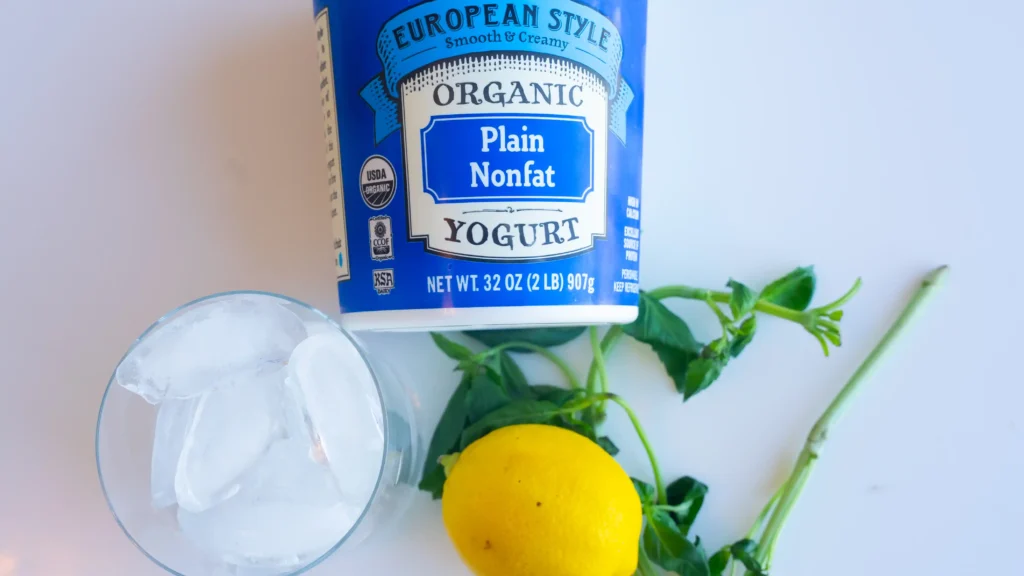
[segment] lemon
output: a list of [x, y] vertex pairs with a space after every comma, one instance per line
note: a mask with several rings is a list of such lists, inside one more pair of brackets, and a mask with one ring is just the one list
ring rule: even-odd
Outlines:
[[446, 482], [443, 498], [443, 518], [450, 537], [465, 562], [479, 576], [630, 576], [637, 567], [642, 518], [641, 503], [627, 474], [609, 454], [587, 438], [562, 428], [540, 425], [520, 425], [501, 428], [468, 446], [454, 465]]

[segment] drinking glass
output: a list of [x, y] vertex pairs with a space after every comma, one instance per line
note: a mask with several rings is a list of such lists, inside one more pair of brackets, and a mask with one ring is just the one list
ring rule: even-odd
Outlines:
[[233, 292], [214, 295], [186, 304], [166, 315], [144, 332], [129, 349], [118, 366], [139, 346], [160, 346], [160, 339], [149, 340], [160, 329], [201, 307], [255, 298], [270, 300], [292, 312], [301, 319], [309, 335], [326, 334], [341, 335], [357, 352], [345, 357], [363, 363], [336, 375], [340, 383], [351, 373], [371, 374], [380, 408], [384, 441], [384, 458], [374, 465], [377, 481], [370, 498], [362, 507], [358, 520], [342, 538], [317, 556], [294, 563], [275, 566], [247, 566], [231, 563], [216, 553], [202, 548], [185, 536], [177, 519], [177, 504], [161, 508], [154, 504], [151, 488], [151, 469], [158, 408], [118, 383], [116, 368], [108, 384], [100, 406], [95, 438], [95, 454], [101, 487], [113, 516], [128, 538], [151, 560], [171, 574], [186, 576], [212, 575], [263, 576], [295, 575], [308, 571], [341, 549], [347, 549], [372, 536], [378, 536], [394, 525], [411, 501], [422, 465], [423, 447], [417, 434], [410, 394], [390, 367], [369, 355], [361, 344], [325, 314], [306, 304], [284, 296], [259, 292]]

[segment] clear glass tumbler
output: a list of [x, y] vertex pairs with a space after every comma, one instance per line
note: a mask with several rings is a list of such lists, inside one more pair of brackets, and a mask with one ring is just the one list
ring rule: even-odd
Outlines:
[[[170, 573], [185, 576], [221, 575], [270, 576], [302, 574], [338, 551], [388, 530], [410, 504], [422, 465], [423, 448], [418, 437], [410, 394], [389, 367], [370, 357], [360, 344], [321, 311], [284, 296], [255, 292], [236, 292], [210, 296], [180, 307], [155, 323], [132, 345], [110, 379], [100, 406], [95, 439], [95, 452], [101, 486], [114, 517], [130, 540], [147, 556]], [[222, 390], [232, 390], [234, 402], [246, 406], [268, 404], [249, 394], [248, 381], [283, 374], [295, 377], [296, 358], [263, 357], [252, 375], [200, 394], [182, 390], [180, 373], [169, 389], [150, 385], [157, 380], [139, 377], [139, 366], [149, 370], [146, 361], [177, 374], [194, 358], [205, 357], [204, 369], [218, 369], [218, 347], [236, 335], [244, 339], [255, 326], [267, 326], [264, 311], [280, 314], [282, 308], [302, 322], [288, 324], [303, 342], [325, 339], [342, 354], [318, 365], [321, 385], [314, 393], [333, 402], [344, 401], [358, 378], [368, 393], [352, 401], [359, 411], [343, 410], [336, 418], [309, 394], [290, 420], [282, 415], [282, 425], [266, 428], [274, 444], [259, 456], [261, 464], [250, 466], [233, 479], [238, 451], [231, 446], [236, 437], [219, 429], [220, 423], [208, 424], [200, 438], [200, 414], [211, 420]], [[377, 477], [357, 501], [343, 502], [348, 515], [344, 521], [316, 507], [317, 518], [344, 532], [318, 531], [294, 512], [292, 499], [309, 500], [311, 479], [266, 455], [291, 442], [306, 442], [306, 432], [312, 429], [309, 455], [295, 470], [311, 466], [316, 479], [333, 478], [348, 465], [363, 478]], [[313, 424], [319, 423], [358, 440], [365, 425], [368, 438], [384, 437], [380, 460], [338, 463], [331, 460], [330, 446]], [[254, 558], [240, 551], [289, 540], [280, 536], [283, 529], [300, 554], [287, 550], [275, 556]], [[235, 417], [235, 430], [260, 430], [260, 415]], [[204, 476], [231, 479], [228, 487], [202, 492]], [[193, 336], [202, 333], [209, 340], [196, 350], [182, 345], [178, 335]], [[185, 500], [181, 500], [182, 483], [196, 490]], [[229, 313], [241, 306], [248, 315], [235, 320]], [[237, 436], [243, 445], [253, 444], [251, 432]], [[223, 353], [227, 363], [233, 353], [249, 353], [246, 347]], [[280, 344], [283, 339], [268, 331], [265, 340]], [[167, 476], [163, 492], [158, 486], [161, 469]], [[267, 500], [285, 502], [276, 508], [266, 507]], [[277, 399], [295, 398], [284, 392], [269, 404], [277, 405]], [[174, 346], [186, 361], [166, 351]], [[294, 440], [287, 430], [303, 428]], [[302, 542], [307, 533], [318, 542]], [[183, 474], [198, 470], [183, 483]], [[339, 484], [327, 479], [331, 491]], [[301, 525], [287, 526], [289, 517]], [[135, 384], [147, 381], [144, 392]], [[289, 381], [283, 388], [296, 388]]]

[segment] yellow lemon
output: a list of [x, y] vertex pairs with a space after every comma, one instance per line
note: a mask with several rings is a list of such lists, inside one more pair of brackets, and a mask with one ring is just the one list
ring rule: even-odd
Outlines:
[[635, 573], [642, 522], [641, 504], [629, 477], [613, 458], [591, 440], [565, 429], [541, 425], [518, 425], [500, 429], [469, 445], [455, 464], [446, 482], [443, 498], [443, 516], [447, 531], [463, 559], [478, 576], [629, 576]]

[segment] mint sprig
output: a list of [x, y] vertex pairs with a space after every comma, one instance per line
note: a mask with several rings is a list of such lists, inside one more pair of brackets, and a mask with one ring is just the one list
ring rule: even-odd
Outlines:
[[[594, 326], [588, 332], [594, 358], [585, 381], [549, 347], [566, 343], [569, 334], [581, 335], [585, 328], [545, 335], [543, 330], [507, 331], [478, 338], [493, 345], [481, 353], [439, 334], [432, 335], [437, 346], [454, 361], [463, 375], [432, 438], [421, 488], [440, 498], [443, 491], [446, 469], [456, 461], [458, 453], [472, 442], [501, 427], [527, 423], [552, 424], [584, 434], [614, 455], [618, 451], [611, 439], [598, 434], [607, 403], [615, 403], [626, 412], [649, 458], [655, 485], [633, 479], [645, 516], [637, 572], [641, 576], [657, 576], [660, 568], [682, 576], [767, 575], [781, 531], [817, 462], [830, 430], [875, 367], [948, 272], [944, 267], [931, 273], [891, 329], [846, 384], [812, 430], [791, 475], [769, 502], [744, 538], [708, 556], [699, 538], [689, 535], [704, 502], [708, 487], [688, 476], [666, 485], [652, 444], [635, 412], [621, 396], [611, 393], [605, 356], [627, 335], [652, 347], [686, 401], [712, 385], [731, 361], [741, 355], [756, 335], [759, 315], [773, 316], [799, 324], [819, 341], [826, 355], [842, 343], [839, 324], [844, 314], [842, 309], [860, 288], [860, 280], [840, 298], [824, 306], [809, 309], [817, 282], [812, 267], [797, 269], [756, 292], [740, 282], [729, 280], [729, 293], [674, 285], [641, 294], [639, 318], [633, 324], [611, 327], [602, 338]], [[722, 327], [722, 336], [705, 344], [697, 341], [685, 321], [663, 305], [662, 300], [679, 297], [705, 302]], [[510, 353], [515, 352], [537, 353], [552, 362], [563, 374], [569, 388], [530, 384]]]
[[[444, 411], [432, 437], [419, 487], [439, 499], [442, 495], [446, 477], [441, 459], [445, 456], [457, 453], [477, 439], [496, 429], [513, 424], [533, 423], [554, 425], [575, 431], [589, 438], [614, 456], [619, 451], [612, 439], [598, 435], [593, 422], [582, 414], [596, 404], [604, 402], [607, 398], [587, 398], [577, 374], [566, 362], [549, 350], [532, 342], [506, 342], [483, 352], [478, 352], [441, 334], [433, 333], [432, 338], [438, 348], [457, 363], [455, 370], [462, 373], [460, 382]], [[564, 375], [569, 387], [565, 388], [546, 385], [531, 385], [509, 351], [513, 350], [537, 353], [553, 362]]]
[[[762, 290], [750, 310], [751, 314], [759, 313], [769, 315], [800, 325], [818, 341], [825, 355], [830, 356], [831, 346], [839, 348], [842, 344], [840, 324], [844, 314], [842, 309], [860, 290], [862, 283], [859, 278], [843, 296], [828, 304], [812, 309], [807, 309], [814, 296], [817, 280], [813, 267], [802, 267], [772, 282]], [[752, 292], [745, 286], [730, 279], [729, 285], [731, 292], [698, 289], [681, 285], [664, 287], [651, 291], [647, 296], [658, 301], [672, 298], [678, 298], [703, 301], [715, 304], [727, 304], [733, 310], [746, 310]], [[730, 324], [734, 327], [741, 317], [734, 314]]]
[[[839, 323], [843, 315], [842, 307], [851, 300], [860, 289], [860, 279], [842, 297], [826, 305], [808, 310], [817, 282], [813, 267], [800, 268], [772, 282], [758, 293], [737, 280], [728, 280], [729, 292], [699, 289], [681, 285], [665, 287], [641, 293], [639, 317], [634, 323], [621, 327], [624, 333], [650, 346], [657, 355], [686, 402], [715, 383], [732, 360], [740, 356], [757, 334], [759, 314], [772, 316], [797, 323], [818, 340], [826, 356], [830, 354], [830, 345], [839, 347], [842, 343]], [[663, 300], [679, 298], [705, 302], [721, 325], [722, 336], [705, 344], [697, 341], [685, 321], [664, 305]], [[605, 352], [611, 351], [619, 335], [609, 331]], [[593, 368], [588, 381], [588, 390], [593, 390]]]
[[869, 376], [933, 295], [937, 287], [941, 286], [948, 274], [948, 267], [943, 266], [928, 274], [897, 319], [850, 378], [812, 428], [790, 476], [765, 508], [767, 517], [762, 531], [756, 523], [751, 532], [751, 538], [756, 536], [759, 542], [752, 557], [766, 572], [770, 569], [775, 548], [784, 525], [801, 494], [822, 452], [832, 428], [862, 389]]

